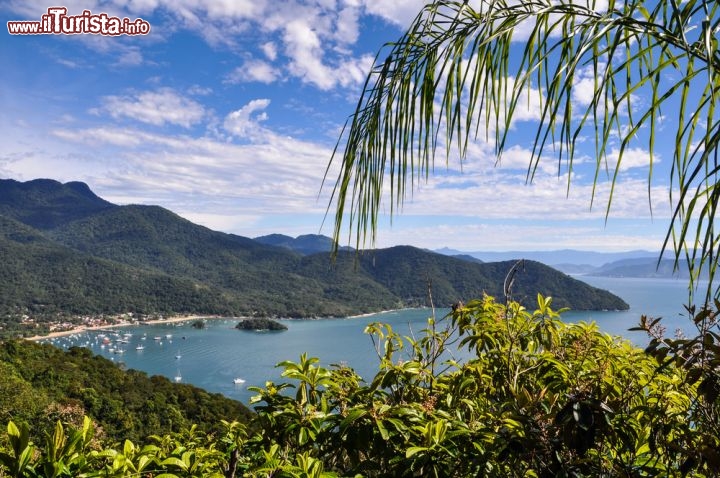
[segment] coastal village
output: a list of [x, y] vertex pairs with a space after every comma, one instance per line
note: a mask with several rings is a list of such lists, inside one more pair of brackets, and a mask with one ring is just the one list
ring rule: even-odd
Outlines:
[[112, 327], [119, 327], [158, 323], [168, 323], [196, 319], [200, 316], [190, 315], [166, 316], [162, 314], [141, 314], [130, 312], [116, 314], [104, 314], [71, 316], [58, 314], [56, 318], [39, 318], [25, 314], [21, 316], [19, 323], [13, 323], [13, 330], [5, 330], [6, 324], [0, 321], [0, 336], [11, 336], [33, 340], [76, 333], [81, 331], [107, 328]]

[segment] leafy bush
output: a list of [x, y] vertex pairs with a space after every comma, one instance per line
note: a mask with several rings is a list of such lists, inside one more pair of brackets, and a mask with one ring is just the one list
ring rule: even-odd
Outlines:
[[[699, 418], [699, 411], [717, 410], [697, 407], [698, 396], [706, 402], [718, 399], [709, 386], [692, 379], [696, 371], [675, 361], [661, 361], [623, 340], [600, 332], [594, 323], [563, 324], [548, 298], [538, 296], [538, 308], [532, 312], [513, 302], [504, 305], [489, 297], [456, 306], [443, 323], [429, 318], [427, 329], [420, 336], [401, 337], [388, 325], [374, 323], [367, 327], [379, 358], [379, 372], [367, 382], [347, 365], [319, 366], [319, 359], [302, 355], [298, 362], [281, 362], [283, 383], [268, 382], [255, 390], [256, 415], [251, 425], [223, 422], [223, 433], [205, 436], [193, 427], [183, 432], [151, 437], [141, 446], [128, 441], [97, 451], [78, 450], [83, 468], [73, 472], [87, 476], [359, 476], [513, 476], [687, 476], [714, 476], [719, 473], [708, 449], [717, 449], [717, 429]], [[57, 439], [27, 453], [22, 428], [12, 425], [8, 428], [11, 446], [0, 457], [0, 476], [38, 476], [27, 470], [38, 470], [59, 459]]]

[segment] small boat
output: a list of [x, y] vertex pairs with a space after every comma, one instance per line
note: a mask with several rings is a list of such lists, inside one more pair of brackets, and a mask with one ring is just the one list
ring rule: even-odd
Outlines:
[[233, 381], [234, 384], [240, 384], [245, 383], [245, 380], [241, 378], [234, 378]]
[[155, 335], [154, 340], [159, 341], [163, 338], [160, 336], [156, 336]]
[[178, 373], [174, 378], [175, 382], [181, 382], [182, 378], [182, 377], [179, 372]]
[[144, 350], [145, 347], [143, 345], [139, 345], [134, 348], [139, 351]]

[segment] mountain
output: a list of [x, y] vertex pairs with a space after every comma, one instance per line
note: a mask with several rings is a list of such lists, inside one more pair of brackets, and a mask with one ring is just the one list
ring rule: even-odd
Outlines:
[[[445, 307], [458, 301], [480, 297], [484, 292], [499, 299], [504, 297], [504, 283], [509, 271], [516, 265], [516, 261], [477, 264], [461, 259], [448, 257], [407, 246], [398, 246], [386, 249], [381, 249], [362, 257], [361, 264], [379, 282], [401, 297], [404, 302], [427, 306], [426, 296], [431, 290], [435, 305]], [[538, 293], [552, 297], [555, 308], [569, 307], [575, 310], [624, 310], [629, 306], [620, 298], [606, 291], [595, 288], [536, 261], [522, 261], [511, 290], [512, 299], [531, 307], [535, 306]]]
[[[276, 246], [285, 248], [304, 255], [308, 255], [318, 253], [329, 252], [332, 250], [334, 243], [330, 237], [315, 234], [301, 235], [295, 238], [286, 235], [278, 234], [272, 234], [270, 235], [255, 237], [254, 240], [263, 244]], [[339, 250], [352, 250], [352, 248], [345, 246], [341, 246]]]
[[84, 182], [70, 182], [63, 184], [53, 180], [45, 179], [38, 179], [26, 182], [21, 182], [11, 179], [0, 179], [0, 215], [9, 217], [31, 226], [42, 230], [49, 229], [73, 220], [79, 219], [116, 206], [96, 196]]
[[476, 263], [484, 263], [484, 261], [470, 255], [464, 254], [456, 254], [450, 256], [452, 257], [463, 260]]
[[[305, 236], [289, 242], [298, 248], [305, 243], [306, 255], [283, 245], [271, 245], [236, 235], [217, 232], [195, 224], [163, 208], [143, 205], [117, 206], [97, 197], [82, 183], [61, 184], [47, 179], [24, 183], [0, 181], [0, 250], [7, 259], [0, 264], [0, 275], [7, 290], [0, 300], [0, 317], [38, 316], [65, 313], [79, 314], [137, 312], [146, 313], [209, 313], [272, 317], [343, 316], [409, 306], [429, 305], [428, 296], [431, 291], [435, 306], [445, 307], [485, 292], [502, 297], [502, 284], [513, 263], [480, 264], [406, 246], [366, 252], [341, 251], [334, 262], [328, 252], [311, 253], [308, 245], [329, 244], [322, 236]], [[628, 306], [614, 295], [590, 287], [544, 265], [527, 261], [515, 284], [514, 298], [526, 298], [531, 308], [537, 291], [554, 297], [556, 305], [582, 309], [622, 309]], [[267, 240], [284, 239], [278, 235]]]
[[4, 258], [0, 266], [0, 281], [3, 285], [3, 292], [0, 296], [0, 317], [7, 315], [89, 314], [115, 313], [126, 311], [143, 313], [166, 312], [186, 312], [200, 308], [217, 313], [229, 313], [235, 305], [219, 292], [183, 277], [176, 277], [160, 272], [135, 267], [86, 254], [52, 241], [38, 231], [7, 217], [0, 216], [0, 257]]
[[677, 278], [688, 279], [690, 276], [686, 263], [681, 262], [679, 270], [675, 270], [675, 263], [674, 259], [664, 259], [658, 262], [657, 258], [632, 258], [613, 262], [606, 264], [590, 273], [590, 275], [596, 276], [615, 277], [660, 278]]
[[568, 265], [583, 266], [583, 272], [589, 272], [588, 267], [599, 267], [610, 262], [626, 259], [643, 258], [654, 258], [656, 261], [660, 253], [640, 250], [623, 252], [600, 252], [573, 250], [535, 251], [521, 251], [493, 252], [481, 251], [467, 252], [444, 248], [434, 251], [443, 254], [453, 256], [461, 254], [472, 256], [486, 262], [492, 262], [522, 259], [532, 260], [544, 263], [568, 272], [573, 272]]

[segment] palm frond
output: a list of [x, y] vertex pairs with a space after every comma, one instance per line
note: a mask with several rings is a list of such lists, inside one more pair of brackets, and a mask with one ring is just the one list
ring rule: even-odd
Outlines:
[[[669, 188], [674, 211], [662, 252], [671, 246], [678, 266], [684, 254], [696, 278], [703, 267], [714, 273], [720, 253], [720, 238], [715, 232], [714, 223], [720, 191], [718, 183], [718, 149], [720, 126], [716, 108], [720, 85], [720, 52], [716, 35], [720, 25], [719, 2], [704, 0], [610, 1], [601, 8], [593, 1], [543, 0], [483, 0], [475, 10], [467, 2], [437, 1], [426, 5], [403, 36], [380, 52], [363, 90], [362, 95], [337, 144], [332, 161], [342, 161], [329, 208], [335, 203], [335, 241], [340, 242], [344, 222], [349, 222], [348, 233], [359, 249], [375, 242], [382, 200], [389, 201], [391, 215], [396, 213], [417, 183], [424, 181], [434, 169], [436, 155], [465, 162], [470, 144], [484, 134], [482, 139], [493, 144], [498, 161], [509, 144], [512, 126], [525, 97], [535, 95], [541, 106], [527, 178], [531, 182], [543, 157], [552, 156], [558, 161], [558, 171], [572, 172], [579, 150], [578, 140], [587, 135], [594, 141], [595, 171], [592, 199], [601, 178], [609, 177], [610, 195], [604, 212], [609, 215], [624, 155], [640, 140], [649, 150], [648, 200], [652, 206], [651, 192], [660, 118], [665, 129], [671, 123], [676, 129]], [[590, 69], [594, 77], [594, 93], [588, 104], [574, 103], [572, 96], [580, 69]], [[640, 93], [650, 100], [641, 105], [633, 101]], [[608, 150], [617, 141], [617, 153], [611, 161]], [[387, 175], [389, 194], [383, 189]]]

